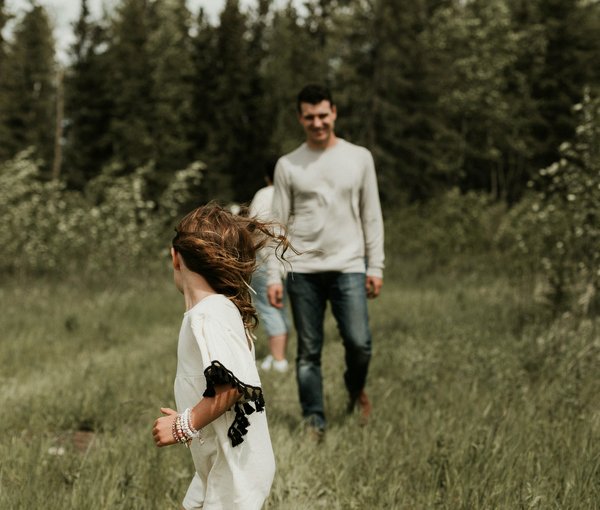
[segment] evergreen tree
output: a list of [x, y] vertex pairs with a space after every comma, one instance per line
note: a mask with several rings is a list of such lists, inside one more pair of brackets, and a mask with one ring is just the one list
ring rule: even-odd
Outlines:
[[164, 186], [174, 170], [184, 168], [193, 158], [192, 133], [194, 120], [192, 113], [194, 77], [193, 46], [190, 34], [192, 18], [184, 0], [159, 0], [153, 3], [151, 14], [151, 31], [148, 42], [148, 53], [152, 63], [152, 96], [154, 100], [154, 107], [152, 128], [152, 136], [156, 149], [156, 176], [160, 188]]
[[463, 189], [485, 189], [505, 198], [514, 186], [514, 167], [504, 163], [527, 156], [528, 146], [526, 129], [521, 118], [531, 112], [531, 106], [525, 81], [517, 69], [521, 38], [513, 29], [509, 11], [504, 0], [475, 0], [464, 5], [460, 4], [441, 10], [435, 20], [435, 27], [432, 33], [432, 46], [447, 69], [447, 73], [442, 77], [442, 90], [440, 104], [451, 126], [459, 136], [458, 165], [463, 174], [460, 183]]
[[599, 19], [588, 11], [585, 17], [579, 2], [571, 1], [474, 0], [442, 9], [434, 20], [431, 46], [447, 69], [447, 74], [439, 76], [442, 86], [441, 105], [449, 125], [460, 138], [458, 165], [462, 173], [460, 181], [462, 189], [483, 189], [491, 191], [494, 196], [513, 202], [521, 196], [528, 181], [538, 170], [556, 158], [558, 146], [562, 140], [569, 140], [573, 133], [575, 122], [571, 107], [579, 100], [584, 84], [597, 81], [593, 72], [598, 66], [590, 63], [590, 58], [599, 52], [590, 50], [593, 46], [589, 20]]
[[265, 34], [266, 44], [269, 50], [265, 56], [262, 71], [269, 108], [268, 116], [272, 130], [270, 145], [272, 154], [281, 154], [294, 149], [302, 139], [302, 130], [297, 121], [295, 100], [298, 92], [305, 84], [317, 82], [327, 82], [328, 75], [323, 52], [319, 52], [308, 26], [299, 15], [291, 0], [283, 9], [274, 12], [271, 23]]
[[[217, 58], [214, 63], [215, 87], [211, 100], [214, 107], [213, 118], [213, 129], [210, 134], [207, 176], [215, 180], [215, 173], [222, 189], [214, 191], [220, 199], [246, 200], [247, 193], [236, 178], [243, 172], [248, 171], [249, 163], [246, 138], [253, 127], [246, 108], [246, 102], [250, 89], [250, 76], [257, 69], [250, 69], [247, 58], [248, 48], [246, 25], [246, 16], [241, 12], [238, 0], [227, 0], [220, 17], [220, 23], [215, 32], [216, 52]], [[227, 194], [228, 189], [232, 191], [232, 195]]]
[[98, 23], [91, 20], [87, 0], [82, 0], [80, 17], [74, 24], [75, 41], [70, 50], [71, 62], [65, 82], [66, 137], [65, 158], [66, 177], [69, 184], [73, 187], [81, 189], [109, 162], [112, 153], [109, 135], [110, 118], [112, 103], [109, 91], [107, 53], [101, 49], [106, 46], [106, 34], [104, 28]]
[[340, 133], [347, 132], [350, 138], [367, 146], [373, 151], [378, 169], [382, 198], [389, 202], [404, 198], [413, 199], [430, 197], [441, 184], [451, 179], [447, 174], [452, 168], [448, 161], [452, 138], [445, 128], [437, 108], [439, 69], [432, 57], [426, 36], [431, 15], [442, 3], [423, 0], [407, 4], [394, 0], [378, 0], [372, 3], [352, 1], [336, 20], [336, 26], [341, 26], [336, 42], [340, 56], [335, 69], [335, 90], [339, 91]]
[[6, 53], [5, 42], [3, 34], [4, 28], [6, 24], [9, 20], [10, 16], [6, 8], [6, 4], [5, 0], [0, 0], [0, 67], [6, 59]]
[[116, 10], [116, 15], [110, 27], [110, 47], [108, 51], [108, 71], [110, 82], [110, 93], [113, 103], [110, 133], [114, 162], [128, 172], [156, 159], [157, 149], [152, 137], [154, 114], [154, 104], [152, 79], [153, 71], [148, 47], [149, 33], [149, 9], [147, 0], [123, 0]]
[[261, 72], [263, 67], [267, 52], [265, 36], [267, 21], [271, 0], [258, 0], [257, 9], [250, 13], [249, 26], [247, 63], [248, 67], [248, 87], [244, 101], [246, 114], [248, 118], [248, 130], [244, 140], [247, 165], [236, 168], [234, 189], [238, 200], [245, 202], [249, 202], [255, 192], [264, 185], [264, 175], [267, 164], [271, 164], [273, 158], [270, 149], [270, 141], [273, 127], [271, 123], [272, 105], [267, 92], [267, 85]]
[[10, 17], [5, 5], [5, 0], [0, 0], [0, 140], [5, 141], [0, 144], [0, 162], [9, 158], [11, 154], [8, 144], [5, 142], [10, 139], [11, 135], [9, 127], [8, 108], [8, 89], [7, 76], [8, 68], [7, 64], [8, 48], [7, 42], [4, 38], [3, 33], [4, 28]]
[[55, 113], [55, 89], [54, 84], [55, 76], [54, 43], [51, 26], [45, 8], [32, 3], [29, 9], [17, 23], [14, 30], [13, 41], [9, 44], [3, 74], [6, 128], [7, 136], [3, 141], [5, 156], [11, 157], [19, 151], [31, 146], [35, 148], [37, 156], [42, 159], [44, 170], [48, 170], [52, 160], [54, 145]]
[[329, 69], [329, 62], [327, 56], [327, 51], [330, 45], [330, 37], [334, 31], [333, 21], [338, 3], [336, 0], [309, 0], [304, 3], [307, 14], [304, 20], [304, 24], [313, 40], [313, 43], [311, 48], [314, 52], [313, 58], [316, 58], [316, 62], [319, 67], [313, 70], [313, 72], [322, 73], [327, 73]]
[[214, 63], [217, 59], [216, 38], [216, 30], [208, 21], [204, 10], [200, 9], [196, 24], [196, 34], [193, 40], [193, 49], [192, 58], [194, 69], [194, 74], [192, 96], [193, 127], [192, 140], [194, 155], [196, 159], [205, 159], [209, 146], [209, 139], [212, 128], [214, 113], [216, 109], [213, 96], [216, 85], [216, 76], [214, 72]]
[[546, 43], [542, 68], [532, 76], [532, 93], [537, 102], [540, 120], [534, 127], [534, 135], [541, 142], [541, 146], [534, 156], [533, 163], [537, 168], [546, 166], [558, 158], [558, 149], [561, 143], [573, 139], [577, 121], [572, 111], [573, 106], [581, 101], [584, 87], [588, 85], [596, 85], [600, 83], [600, 40], [597, 33], [600, 28], [600, 5], [596, 2], [582, 2], [578, 0], [536, 0], [534, 15], [537, 15], [537, 22], [543, 26]]
[[221, 106], [216, 103], [215, 94], [218, 78], [215, 72], [215, 62], [219, 59], [217, 51], [217, 29], [209, 23], [205, 10], [200, 9], [196, 21], [196, 33], [193, 39], [193, 48], [192, 59], [194, 76], [192, 94], [192, 118], [193, 122], [191, 136], [193, 156], [195, 160], [209, 163], [203, 174], [201, 184], [196, 191], [196, 203], [205, 203], [214, 199], [226, 201], [232, 199], [231, 184], [231, 177], [211, 164], [214, 148], [213, 150], [216, 111]]

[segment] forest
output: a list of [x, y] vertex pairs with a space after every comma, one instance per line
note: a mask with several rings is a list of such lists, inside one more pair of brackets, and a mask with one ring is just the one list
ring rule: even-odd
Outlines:
[[[304, 140], [295, 112], [295, 95], [306, 82], [329, 85], [338, 108], [336, 134], [373, 151], [385, 224], [385, 282], [381, 296], [368, 304], [374, 346], [367, 387], [374, 408], [371, 422], [363, 428], [346, 411], [342, 344], [332, 317], [327, 314], [322, 362], [329, 427], [322, 444], [306, 440], [293, 373], [261, 372], [277, 472], [265, 510], [458, 509], [598, 510], [600, 489], [600, 0], [311, 0], [288, 2], [226, 0], [218, 19], [187, 9], [185, 0], [118, 0], [97, 20], [83, 0], [66, 59], [57, 49], [48, 12], [38, 0], [15, 12], [0, 0], [0, 397], [4, 411], [0, 444], [0, 509], [178, 509], [195, 470], [185, 447], [155, 448], [150, 431], [162, 405], [172, 406], [178, 330], [184, 305], [174, 285], [168, 250], [177, 219], [191, 208], [214, 199], [228, 206], [247, 203], [262, 185], [265, 166]], [[255, 343], [257, 360], [268, 353], [267, 336], [259, 326]], [[292, 331], [287, 353], [292, 362], [297, 341]]]
[[0, 241], [5, 248], [0, 264], [3, 273], [59, 273], [69, 265], [60, 255], [65, 244], [82, 267], [112, 266], [116, 256], [132, 262], [166, 244], [174, 218], [191, 205], [212, 201], [247, 203], [262, 184], [265, 165], [303, 141], [295, 112], [295, 95], [305, 83], [325, 83], [332, 89], [339, 113], [336, 134], [369, 148], [374, 154], [385, 215], [407, 240], [398, 250], [427, 252], [435, 266], [443, 254], [490, 250], [504, 254], [504, 271], [544, 273], [553, 306], [570, 306], [570, 301], [584, 298], [586, 311], [595, 303], [599, 282], [598, 222], [599, 176], [600, 2], [579, 0], [314, 0], [276, 5], [272, 0], [258, 0], [246, 8], [237, 0], [227, 0], [216, 23], [210, 23], [204, 11], [190, 12], [184, 0], [121, 0], [98, 20], [91, 16], [87, 0], [82, 1], [67, 62], [59, 62], [49, 16], [35, 0], [23, 11], [10, 13], [3, 0], [0, 4], [0, 211], [5, 220], [0, 228]]

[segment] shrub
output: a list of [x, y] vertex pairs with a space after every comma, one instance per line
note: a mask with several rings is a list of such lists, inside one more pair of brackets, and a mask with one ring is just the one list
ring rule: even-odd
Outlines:
[[128, 271], [158, 258], [161, 248], [167, 246], [171, 224], [180, 213], [183, 205], [190, 202], [192, 192], [199, 184], [204, 164], [197, 162], [182, 170], [175, 172], [169, 185], [156, 203], [147, 199], [147, 179], [152, 168], [144, 167], [126, 176], [117, 176], [112, 168], [105, 169], [97, 178], [90, 182], [83, 193], [67, 190], [62, 181], [43, 181], [37, 162], [31, 159], [32, 151], [26, 151], [0, 166], [0, 213], [4, 221], [0, 226], [0, 242], [3, 247], [0, 257], [0, 270], [6, 273], [63, 273], [70, 270], [87, 271]]
[[496, 202], [487, 194], [475, 192], [462, 193], [457, 189], [452, 189], [424, 203], [418, 203], [386, 213], [386, 224], [387, 254], [393, 257], [399, 256], [403, 259], [419, 260], [419, 273], [451, 266], [455, 268], [472, 270], [476, 259], [482, 256], [486, 257], [485, 265], [490, 266], [489, 255], [494, 248], [495, 234], [505, 208], [503, 204]]
[[600, 279], [600, 215], [598, 209], [600, 202], [600, 100], [586, 93], [582, 104], [575, 107], [581, 117], [574, 143], [563, 143], [560, 148], [561, 159], [541, 171], [537, 180], [538, 190], [534, 191], [507, 215], [500, 239], [503, 246], [512, 253], [520, 268], [543, 275], [548, 285], [548, 296], [555, 309], [579, 307], [586, 314], [597, 310]]

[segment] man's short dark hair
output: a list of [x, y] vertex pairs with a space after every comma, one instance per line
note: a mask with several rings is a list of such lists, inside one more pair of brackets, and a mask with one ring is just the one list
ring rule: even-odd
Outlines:
[[301, 103], [306, 103], [314, 105], [318, 104], [325, 100], [329, 101], [329, 102], [332, 107], [334, 103], [331, 92], [327, 87], [316, 84], [308, 84], [299, 93], [297, 97], [297, 109], [300, 114], [301, 112]]

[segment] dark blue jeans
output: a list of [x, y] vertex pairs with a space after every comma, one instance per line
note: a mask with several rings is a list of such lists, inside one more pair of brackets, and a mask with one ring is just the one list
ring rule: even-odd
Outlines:
[[321, 355], [324, 339], [323, 326], [327, 300], [329, 301], [344, 345], [346, 368], [344, 375], [345, 384], [351, 398], [355, 398], [365, 385], [371, 354], [371, 336], [369, 326], [364, 273], [322, 272], [324, 273], [290, 273], [287, 279], [287, 288], [292, 310], [298, 343], [296, 365], [300, 401], [304, 417], [317, 427], [325, 427], [325, 422], [321, 365]]

